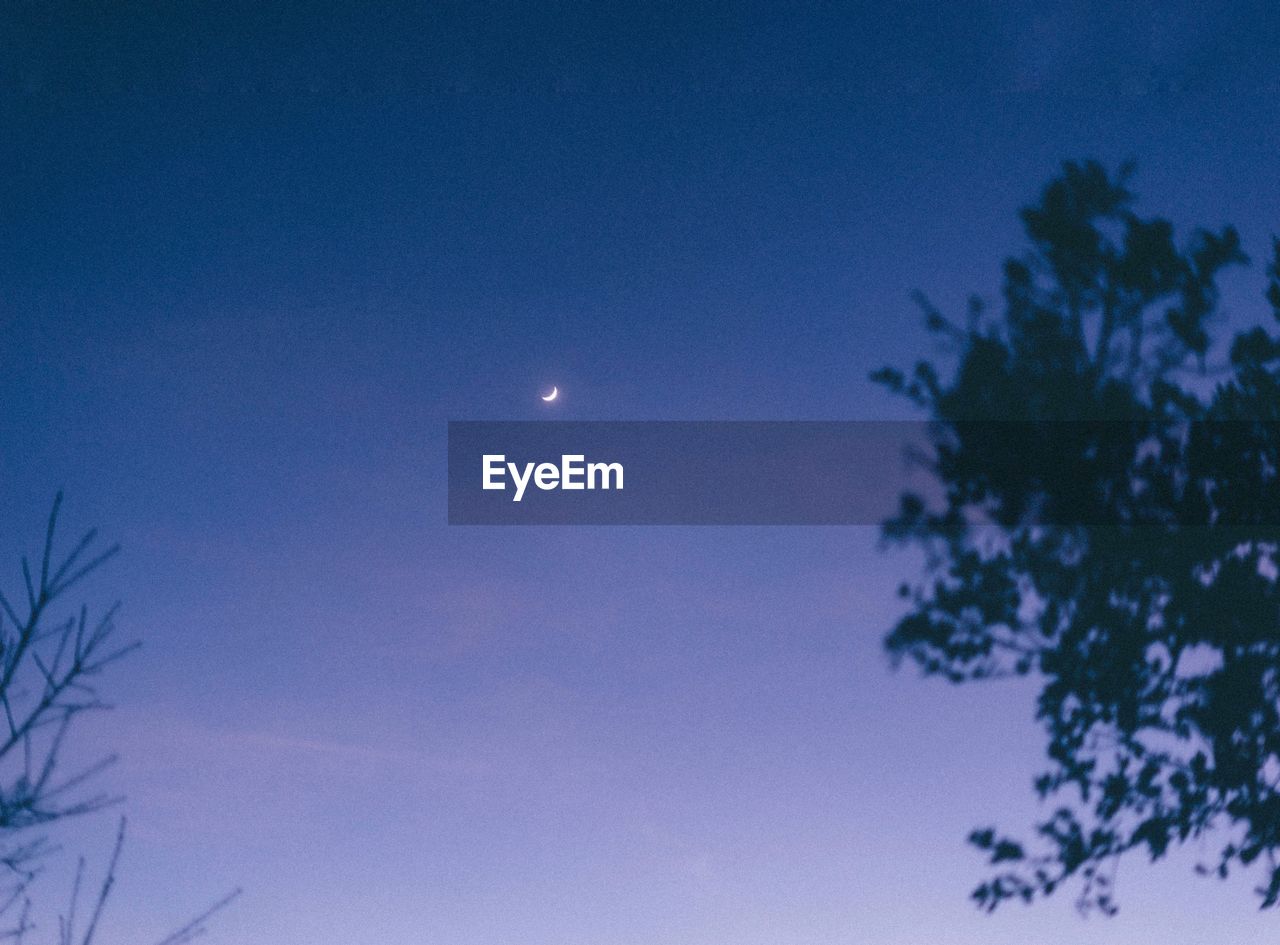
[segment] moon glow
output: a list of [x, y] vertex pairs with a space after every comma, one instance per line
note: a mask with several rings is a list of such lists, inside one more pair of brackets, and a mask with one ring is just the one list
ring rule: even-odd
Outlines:
[[558, 387], [554, 386], [553, 387], [552, 391], [548, 394], [539, 398], [543, 401], [548, 403], [554, 401], [558, 396]]

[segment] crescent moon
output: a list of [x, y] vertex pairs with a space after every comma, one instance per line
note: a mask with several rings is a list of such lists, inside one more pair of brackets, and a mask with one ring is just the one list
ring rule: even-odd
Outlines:
[[558, 387], [553, 386], [552, 392], [540, 398], [543, 402], [552, 402], [558, 397]]

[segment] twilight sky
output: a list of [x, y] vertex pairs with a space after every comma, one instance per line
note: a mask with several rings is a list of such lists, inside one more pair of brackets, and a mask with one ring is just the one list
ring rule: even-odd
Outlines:
[[[1182, 224], [1235, 222], [1255, 258], [1280, 222], [1273, 4], [1067, 3], [1050, 12], [1019, 4], [356, 4], [66, 4], [13, 3], [0, 17], [0, 520], [5, 589], [18, 586], [17, 554], [35, 544], [53, 491], [65, 488], [67, 531], [99, 524], [126, 552], [86, 593], [97, 604], [123, 598], [122, 627], [146, 645], [104, 685], [120, 707], [83, 733], [123, 755], [109, 782], [128, 792], [132, 831], [107, 932], [115, 942], [154, 939], [235, 884], [247, 889], [208, 941], [309, 945], [811, 945], [1198, 944], [1275, 935], [1276, 915], [1256, 913], [1249, 883], [1199, 880], [1187, 854], [1155, 869], [1124, 862], [1117, 920], [1079, 919], [1069, 897], [985, 918], [965, 901], [983, 866], [962, 840], [975, 824], [1030, 825], [1040, 749], [1026, 687], [953, 688], [890, 670], [879, 643], [898, 611], [893, 589], [915, 560], [878, 551], [874, 529], [450, 528], [443, 525], [447, 419], [857, 419], [911, 415], [866, 382], [872, 367], [910, 362], [927, 342], [908, 294], [918, 288], [952, 311], [972, 292], [995, 295], [1001, 258], [1020, 247], [1015, 213], [1067, 157], [1137, 158], [1141, 206]], [[1228, 281], [1233, 319], [1261, 311], [1257, 269]], [[100, 858], [112, 825], [98, 818], [68, 836]], [[47, 899], [59, 901], [70, 881], [66, 858], [49, 870]], [[552, 411], [536, 399], [552, 383], [565, 394]]]

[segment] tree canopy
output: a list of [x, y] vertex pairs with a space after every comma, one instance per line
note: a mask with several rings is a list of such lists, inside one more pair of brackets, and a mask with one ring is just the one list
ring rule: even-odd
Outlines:
[[[1002, 303], [994, 314], [976, 300], [959, 324], [920, 298], [930, 330], [953, 346], [954, 366], [922, 360], [909, 372], [885, 368], [873, 377], [918, 404], [931, 420], [931, 463], [941, 498], [906, 495], [884, 535], [925, 550], [926, 574], [901, 590], [909, 609], [886, 639], [889, 651], [955, 683], [1022, 674], [1042, 683], [1034, 711], [1045, 732], [1049, 765], [1033, 782], [1051, 812], [1025, 844], [987, 827], [971, 834], [994, 868], [972, 894], [983, 909], [1049, 894], [1074, 879], [1081, 906], [1113, 912], [1112, 867], [1126, 853], [1158, 858], [1177, 845], [1207, 837], [1216, 854], [1199, 868], [1223, 876], [1239, 866], [1255, 869], [1264, 908], [1280, 902], [1280, 561], [1280, 338], [1258, 325], [1223, 338], [1218, 282], [1225, 268], [1247, 262], [1234, 229], [1196, 229], [1180, 239], [1169, 222], [1135, 213], [1128, 166], [1113, 175], [1096, 162], [1068, 163], [1021, 215], [1031, 249], [1005, 263]], [[1273, 242], [1265, 297], [1280, 322], [1280, 242]]]

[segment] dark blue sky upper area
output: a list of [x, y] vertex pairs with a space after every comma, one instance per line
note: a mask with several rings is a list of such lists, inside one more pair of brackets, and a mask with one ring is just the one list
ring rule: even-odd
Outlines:
[[[608, 399], [575, 400], [578, 410], [666, 413], [677, 404], [645, 400], [656, 387], [687, 404], [703, 386], [738, 393], [758, 377], [783, 415], [845, 415], [841, 394], [881, 361], [911, 358], [921, 341], [908, 291], [921, 287], [946, 304], [996, 289], [999, 259], [1018, 246], [1014, 213], [1066, 157], [1138, 158], [1137, 189], [1179, 222], [1238, 222], [1248, 239], [1265, 233], [1278, 199], [1262, 168], [1275, 118], [1274, 7], [1076, 4], [1046, 13], [1004, 4], [634, 5], [415, 5], [109, 4], [75, 5], [18, 4], [5, 15], [4, 282], [6, 317], [52, 325], [71, 318], [148, 332], [157, 320], [223, 318], [252, 309], [269, 319], [322, 327], [329, 317], [400, 349], [413, 340], [380, 329], [393, 312], [409, 320], [469, 405], [496, 412], [546, 376], [609, 391]], [[709, 410], [733, 413], [733, 403], [704, 392]], [[480, 390], [467, 386], [485, 358]]]

